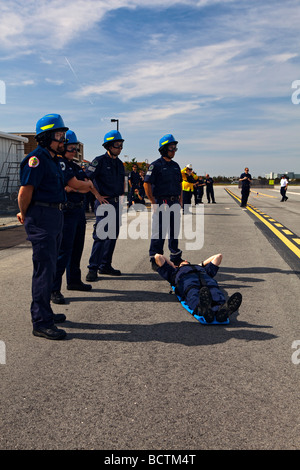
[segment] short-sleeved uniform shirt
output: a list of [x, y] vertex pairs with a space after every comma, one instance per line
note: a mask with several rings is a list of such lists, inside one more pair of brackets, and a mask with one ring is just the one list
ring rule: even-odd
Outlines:
[[68, 181], [68, 175], [64, 175], [59, 162], [61, 158], [57, 156], [52, 157], [48, 151], [48, 150], [40, 146], [39, 146], [26, 156], [21, 163], [20, 170], [20, 180], [21, 186], [32, 185], [34, 189], [32, 197], [32, 202], [38, 201], [48, 203], [64, 203], [66, 200], [66, 196], [65, 187]]
[[145, 177], [144, 181], [152, 185], [152, 190], [153, 196], [157, 199], [163, 196], [180, 196], [182, 188], [181, 186], [182, 180], [182, 176], [180, 166], [174, 160], [166, 161], [162, 156], [150, 165]]
[[[162, 266], [158, 268], [158, 273], [171, 284], [176, 285], [182, 275], [188, 275], [185, 279], [187, 285], [194, 284], [199, 286], [199, 278], [196, 274], [192, 272], [194, 267], [190, 265], [183, 265], [177, 268], [174, 268], [166, 262]], [[204, 267], [197, 265], [197, 270], [207, 275], [212, 279], [217, 274], [219, 267], [210, 262]]]
[[124, 194], [124, 189], [125, 173], [124, 166], [122, 162], [118, 157], [114, 159], [109, 156], [108, 153], [102, 155], [95, 158], [87, 168], [85, 173], [88, 178], [92, 180], [99, 193], [103, 196], [113, 197], [117, 197]]
[[[84, 181], [86, 178], [84, 170], [75, 162], [64, 157], [59, 159], [60, 165], [64, 175], [65, 180], [71, 181], [69, 180], [75, 177], [78, 181]], [[66, 193], [67, 200], [74, 203], [78, 203], [83, 201], [85, 196], [83, 193], [80, 193], [72, 191]]]
[[[242, 188], [245, 189], [251, 188], [250, 187], [250, 182], [248, 179], [241, 182], [242, 184]], [[244, 172], [240, 175], [240, 179], [244, 178], [245, 177], [250, 178], [251, 181], [252, 179], [251, 175], [249, 172], [248, 174]]]
[[207, 184], [208, 189], [212, 188], [214, 182], [212, 178], [210, 177], [208, 178], [206, 178], [205, 180], [206, 186]]
[[132, 190], [133, 189], [139, 188], [141, 180], [141, 178], [138, 172], [132, 171], [131, 172], [128, 178], [131, 183]]
[[288, 184], [288, 180], [286, 178], [282, 178], [280, 182], [281, 187], [286, 187]]

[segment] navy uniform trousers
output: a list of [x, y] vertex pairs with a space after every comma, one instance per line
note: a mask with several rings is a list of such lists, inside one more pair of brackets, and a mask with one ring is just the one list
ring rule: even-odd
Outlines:
[[223, 293], [220, 289], [216, 280], [212, 278], [218, 273], [218, 267], [211, 263], [210, 263], [204, 267], [197, 265], [185, 265], [179, 268], [175, 269], [166, 262], [165, 262], [163, 266], [159, 267], [157, 271], [161, 277], [168, 281], [172, 286], [176, 287], [176, 292], [194, 312], [199, 305], [199, 295], [201, 287], [206, 286], [209, 288], [212, 298], [212, 310], [217, 311], [221, 305], [225, 304], [225, 297]]
[[72, 284], [80, 284], [81, 280], [81, 275], [80, 264], [84, 246], [86, 227], [85, 207], [82, 202], [82, 207], [69, 208], [63, 211], [64, 222], [63, 229], [63, 235], [58, 257], [57, 262], [55, 279], [53, 284], [52, 291], [61, 291], [62, 277], [66, 269], [66, 275], [67, 285]]
[[27, 235], [27, 239], [31, 242], [33, 251], [32, 258], [33, 262], [32, 295], [31, 312], [33, 327], [42, 327], [47, 328], [54, 325], [53, 317], [53, 313], [50, 302], [52, 287], [56, 271], [56, 263], [62, 238], [63, 218], [62, 211], [56, 208], [36, 206], [33, 205], [28, 208], [24, 224]]
[[[99, 216], [99, 204], [97, 204], [96, 211], [96, 222], [94, 226], [93, 237], [93, 245], [89, 262], [88, 269], [96, 271], [99, 269], [103, 269], [111, 266], [114, 251], [120, 228], [120, 219], [119, 198], [112, 198], [111, 201], [108, 197], [109, 204], [107, 208], [105, 204], [100, 206], [101, 214]], [[101, 234], [99, 238], [99, 225], [106, 229], [106, 235], [101, 228]]]
[[242, 186], [241, 195], [241, 205], [246, 207], [248, 199], [250, 192], [250, 186]]
[[167, 199], [164, 200], [160, 198], [157, 199], [157, 203], [160, 207], [153, 213], [152, 224], [152, 230], [150, 247], [149, 252], [150, 257], [153, 257], [156, 253], [163, 254], [164, 252], [164, 246], [167, 230], [169, 231], [168, 236], [168, 247], [170, 251], [170, 259], [174, 261], [181, 256], [182, 252], [178, 247], [178, 237], [180, 229], [180, 211], [181, 207], [178, 201], [179, 198], [175, 197], [174, 201]]

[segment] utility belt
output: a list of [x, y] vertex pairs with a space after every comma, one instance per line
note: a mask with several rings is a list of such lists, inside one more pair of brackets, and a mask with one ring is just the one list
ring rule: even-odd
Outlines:
[[119, 202], [119, 196], [115, 197], [108, 197], [107, 196], [106, 201], [111, 202]]
[[164, 196], [159, 196], [158, 195], [157, 200], [170, 201], [174, 202], [175, 201], [179, 201], [179, 196], [175, 196], [168, 195]]
[[77, 208], [81, 208], [84, 207], [84, 201], [78, 202], [79, 203], [74, 203], [70, 201], [66, 202], [68, 203], [63, 204], [63, 209], [66, 210]]
[[188, 265], [191, 269], [187, 272], [184, 273], [180, 275], [177, 282], [176, 283], [176, 278], [178, 274], [178, 271], [175, 272], [172, 277], [171, 281], [171, 285], [174, 286], [176, 294], [181, 296], [181, 297], [183, 301], [186, 297], [190, 289], [194, 288], [194, 285], [188, 286], [184, 291], [179, 293], [179, 283], [181, 283], [183, 278], [188, 276], [192, 274], [196, 274], [198, 278], [200, 285], [200, 287], [207, 286], [206, 281], [204, 277], [204, 274], [199, 266], [200, 265]]
[[63, 211], [64, 205], [63, 203], [50, 203], [39, 201], [34, 201], [31, 203], [33, 206], [37, 206], [48, 207], [55, 208]]

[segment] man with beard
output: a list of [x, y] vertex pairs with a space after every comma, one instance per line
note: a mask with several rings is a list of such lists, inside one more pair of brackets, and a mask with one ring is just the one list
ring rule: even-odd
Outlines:
[[[62, 118], [59, 114], [47, 114], [36, 123], [36, 139], [38, 143], [37, 148], [27, 155], [21, 163], [20, 172], [20, 181], [21, 185], [18, 197], [18, 202], [20, 211], [17, 215], [19, 222], [24, 224], [28, 239], [32, 243], [33, 253], [32, 301], [31, 306], [31, 313], [33, 328], [33, 335], [55, 340], [63, 339], [66, 335], [65, 331], [57, 328], [55, 324], [66, 320], [65, 314], [54, 314], [50, 305], [51, 291], [56, 269], [56, 263], [62, 237], [63, 219], [62, 209], [66, 199], [65, 187], [67, 184], [75, 190], [80, 190], [83, 183], [67, 175], [65, 179], [61, 168], [59, 155], [64, 149], [65, 133], [68, 129], [65, 125]], [[90, 188], [94, 186], [89, 182]]]

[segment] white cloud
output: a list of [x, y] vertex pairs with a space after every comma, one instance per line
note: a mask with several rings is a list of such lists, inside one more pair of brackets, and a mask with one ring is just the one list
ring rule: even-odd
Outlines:
[[100, 84], [87, 86], [77, 92], [77, 96], [87, 96], [95, 94], [114, 93], [119, 94], [122, 99], [130, 99], [150, 95], [157, 93], [172, 93], [176, 94], [185, 93], [195, 93], [200, 95], [204, 93], [215, 93], [219, 85], [218, 80], [228, 73], [230, 72], [225, 66], [236, 56], [243, 50], [243, 44], [236, 41], [229, 41], [223, 43], [189, 49], [174, 53], [168, 60], [164, 58], [160, 61], [144, 61], [135, 65], [134, 70], [131, 70], [116, 78]]
[[10, 46], [11, 42], [13, 38], [18, 37], [23, 33], [25, 26], [24, 22], [21, 15], [12, 11], [8, 11], [6, 7], [2, 6], [0, 8], [1, 23], [0, 34], [0, 41], [2, 44], [2, 46]]
[[35, 84], [34, 80], [28, 79], [30, 80], [25, 80], [20, 83], [25, 86], [31, 85], [34, 85]]
[[45, 81], [48, 83], [55, 85], [61, 85], [65, 82], [62, 80], [57, 79], [45, 78]]
[[[214, 3], [218, 4], [221, 0], [200, 0], [195, 4], [194, 0], [164, 0], [163, 6], [161, 0], [109, 0], [66, 0], [62, 2], [58, 0], [34, 0], [23, 2], [20, 9], [20, 2], [16, 0], [10, 0], [10, 2], [0, 4], [0, 15], [1, 19], [0, 40], [1, 46], [8, 49], [23, 48], [38, 45], [39, 49], [48, 47], [52, 49], [62, 49], [75, 38], [81, 37], [85, 32], [90, 30], [105, 17], [107, 13], [122, 8], [136, 9], [141, 7], [150, 8], [166, 8], [177, 5], [197, 7], [201, 7]], [[234, 0], [222, 0], [230, 3]]]
[[[253, 41], [231, 40], [205, 46], [194, 47], [187, 50], [181, 50], [168, 55], [168, 59], [143, 61], [128, 70], [119, 73], [117, 77], [100, 83], [82, 87], [74, 95], [79, 98], [95, 95], [115, 94], [124, 101], [163, 93], [167, 95], [190, 95], [218, 97], [241, 97], [281, 95], [286, 92], [286, 83], [287, 71], [292, 74], [293, 66], [288, 63], [290, 59], [297, 57], [297, 53], [263, 54], [258, 58], [250, 53], [253, 46]], [[274, 74], [276, 74], [276, 83], [274, 83]]]
[[135, 126], [140, 124], [144, 125], [146, 122], [148, 126], [150, 122], [155, 122], [168, 119], [177, 115], [186, 114], [190, 113], [200, 108], [201, 104], [198, 102], [187, 101], [182, 102], [178, 101], [175, 101], [170, 104], [163, 106], [155, 105], [157, 106], [149, 106], [141, 110], [135, 110], [131, 112], [124, 113], [120, 113], [119, 117], [125, 125], [133, 125]]
[[31, 86], [36, 84], [34, 80], [32, 79], [28, 79], [26, 80], [21, 80], [13, 82], [9, 82], [9, 86]]

